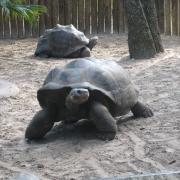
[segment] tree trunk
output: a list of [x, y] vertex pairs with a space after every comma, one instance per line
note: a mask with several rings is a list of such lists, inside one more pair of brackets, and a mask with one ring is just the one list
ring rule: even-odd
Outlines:
[[125, 0], [125, 8], [127, 17], [128, 27], [128, 41], [130, 56], [131, 58], [140, 59], [146, 58], [150, 58], [154, 57], [156, 53], [163, 52], [163, 48], [161, 40], [160, 33], [158, 26], [157, 16], [155, 6], [155, 1], [153, 0]]

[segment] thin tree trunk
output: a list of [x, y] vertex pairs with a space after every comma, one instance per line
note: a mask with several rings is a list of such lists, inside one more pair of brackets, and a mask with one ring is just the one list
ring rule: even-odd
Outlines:
[[157, 18], [154, 0], [125, 0], [125, 6], [127, 18], [128, 26], [128, 41], [130, 56], [132, 58], [139, 59], [146, 58], [150, 58], [154, 57], [156, 53], [163, 52], [163, 49], [161, 41], [160, 34], [157, 22]]
[[160, 35], [160, 30], [158, 24], [157, 14], [155, 4], [155, 0], [141, 0], [146, 17], [147, 21], [149, 25], [150, 30], [153, 38], [156, 50], [157, 53], [165, 51], [164, 50], [162, 44], [161, 38]]

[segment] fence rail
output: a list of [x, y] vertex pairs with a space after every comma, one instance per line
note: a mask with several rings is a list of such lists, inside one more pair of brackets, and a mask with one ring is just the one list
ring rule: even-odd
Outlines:
[[[15, 38], [36, 37], [43, 33], [46, 28], [52, 28], [56, 23], [63, 24], [68, 24], [72, 23], [76, 27], [87, 34], [96, 33], [122, 33], [127, 31], [126, 19], [124, 9], [124, 0], [27, 0], [27, 3], [45, 5], [48, 9], [48, 13], [40, 16], [37, 23], [33, 26], [25, 22], [23, 19], [10, 17], [10, 18], [5, 17], [4, 13], [2, 9], [0, 9], [0, 39]], [[158, 21], [161, 32], [167, 35], [176, 35], [180, 36], [180, 0], [155, 0], [157, 9]]]

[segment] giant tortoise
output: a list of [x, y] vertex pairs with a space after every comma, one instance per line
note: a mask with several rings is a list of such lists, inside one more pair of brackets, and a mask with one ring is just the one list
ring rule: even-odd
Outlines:
[[135, 117], [143, 117], [145, 118], [153, 116], [153, 112], [149, 108], [138, 101], [138, 91], [130, 80], [125, 70], [114, 61], [108, 61], [91, 58], [80, 58], [69, 63], [62, 68], [55, 68], [51, 70], [46, 78], [42, 87], [37, 91], [37, 98], [42, 108], [33, 118], [26, 130], [25, 137], [28, 139], [35, 139], [42, 138], [53, 126], [54, 122], [63, 121], [67, 123], [74, 123], [81, 119], [87, 119], [94, 123], [99, 138], [110, 140], [114, 139], [117, 131], [117, 127], [115, 117], [123, 115], [131, 111]]
[[85, 36], [83, 32], [78, 31], [72, 24], [64, 26], [64, 25], [57, 24], [54, 28], [50, 29], [47, 29], [45, 32], [39, 39], [35, 53], [35, 56], [44, 57], [66, 58], [89, 57], [90, 55], [90, 51], [97, 43], [98, 37], [96, 36], [90, 39], [89, 39]]

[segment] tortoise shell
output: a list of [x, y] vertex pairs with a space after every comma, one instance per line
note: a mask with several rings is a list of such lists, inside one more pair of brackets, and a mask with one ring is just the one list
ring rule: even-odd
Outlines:
[[83, 32], [78, 31], [71, 23], [71, 25], [67, 25], [65, 26], [57, 24], [54, 28], [46, 30], [45, 32], [39, 39], [35, 53], [36, 56], [39, 56], [41, 54], [47, 55], [53, 57], [61, 58], [66, 57], [70, 55], [75, 52], [76, 52], [89, 44], [89, 39], [85, 36]]
[[71, 62], [66, 65], [62, 68], [55, 68], [50, 71], [46, 78], [42, 87], [38, 90], [37, 97], [41, 106], [43, 107], [47, 107], [48, 103], [53, 102], [64, 105], [64, 102], [66, 97], [72, 88], [85, 88], [89, 90], [91, 99], [98, 98], [98, 100], [106, 100], [109, 106], [112, 110], [114, 116], [122, 115], [127, 113], [138, 101], [138, 92], [135, 86], [130, 80], [128, 75], [123, 68], [114, 61], [104, 60], [100, 60], [92, 58], [84, 58], [82, 59], [78, 59]]

